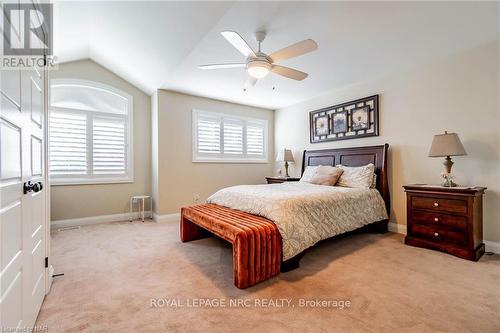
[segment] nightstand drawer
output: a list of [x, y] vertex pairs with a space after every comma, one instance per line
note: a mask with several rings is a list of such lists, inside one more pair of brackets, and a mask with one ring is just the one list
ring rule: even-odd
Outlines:
[[411, 228], [411, 232], [413, 237], [426, 239], [426, 240], [438, 243], [442, 243], [455, 244], [459, 246], [465, 246], [467, 241], [467, 236], [465, 232], [454, 231], [437, 226], [414, 224]]
[[411, 204], [413, 209], [420, 209], [431, 210], [441, 212], [446, 212], [458, 214], [467, 214], [467, 201], [464, 200], [436, 198], [428, 197], [412, 196]]
[[465, 231], [467, 226], [467, 217], [463, 216], [450, 215], [446, 214], [435, 213], [426, 211], [413, 210], [410, 217], [414, 224], [424, 224], [450, 227], [456, 229], [460, 231]]

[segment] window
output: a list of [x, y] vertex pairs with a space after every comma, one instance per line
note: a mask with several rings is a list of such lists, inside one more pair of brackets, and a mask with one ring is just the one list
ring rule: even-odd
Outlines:
[[51, 80], [51, 96], [49, 126], [49, 171], [52, 184], [79, 184], [133, 182], [132, 159], [132, 97], [111, 87], [94, 82], [75, 80]]
[[264, 163], [268, 162], [267, 151], [267, 120], [261, 119], [255, 119], [199, 110], [193, 110], [193, 162], [233, 162]]

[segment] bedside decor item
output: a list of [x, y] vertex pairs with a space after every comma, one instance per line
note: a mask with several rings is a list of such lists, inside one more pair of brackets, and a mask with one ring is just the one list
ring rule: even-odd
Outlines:
[[376, 95], [324, 108], [310, 112], [310, 142], [312, 143], [350, 139], [373, 136], [379, 136], [379, 122], [378, 95]]
[[290, 177], [289, 174], [288, 170], [289, 164], [288, 162], [294, 162], [294, 160], [293, 155], [291, 150], [285, 148], [280, 150], [277, 155], [276, 161], [281, 162], [285, 161], [284, 162], [286, 177]]
[[446, 130], [444, 134], [439, 134], [434, 136], [429, 153], [429, 157], [446, 157], [443, 164], [445, 167], [445, 172], [440, 175], [446, 180], [441, 184], [445, 187], [454, 187], [458, 186], [452, 180], [453, 177], [451, 173], [452, 165], [455, 163], [452, 161], [450, 156], [462, 156], [467, 154], [457, 134], [455, 133], [448, 133]]
[[408, 185], [404, 187], [407, 197], [407, 234], [404, 244], [442, 251], [466, 259], [476, 261], [485, 253], [482, 230], [482, 199], [486, 187], [443, 187], [436, 185]]

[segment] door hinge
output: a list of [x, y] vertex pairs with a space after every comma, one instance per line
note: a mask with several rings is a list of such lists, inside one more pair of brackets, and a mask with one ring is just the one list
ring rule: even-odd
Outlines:
[[48, 259], [50, 258], [46, 257], [45, 258], [45, 268], [48, 268]]

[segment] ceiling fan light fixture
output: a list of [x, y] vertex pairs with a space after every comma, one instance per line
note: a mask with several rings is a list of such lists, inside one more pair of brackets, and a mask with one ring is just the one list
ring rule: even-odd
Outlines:
[[245, 63], [233, 63], [201, 65], [199, 69], [215, 69], [246, 68], [249, 77], [245, 85], [245, 89], [250, 86], [254, 86], [257, 80], [265, 78], [271, 72], [286, 78], [301, 81], [307, 78], [308, 74], [295, 69], [279, 65], [275, 62], [295, 57], [314, 51], [319, 47], [313, 39], [307, 39], [288, 46], [269, 55], [261, 51], [261, 44], [265, 38], [266, 34], [264, 31], [257, 31], [255, 35], [258, 45], [258, 51], [255, 53], [245, 40], [235, 31], [224, 31], [220, 33], [230, 44], [246, 57]]
[[256, 60], [249, 62], [247, 65], [247, 70], [248, 74], [254, 78], [259, 79], [261, 79], [268, 75], [271, 69], [272, 65], [268, 62], [264, 60]]

